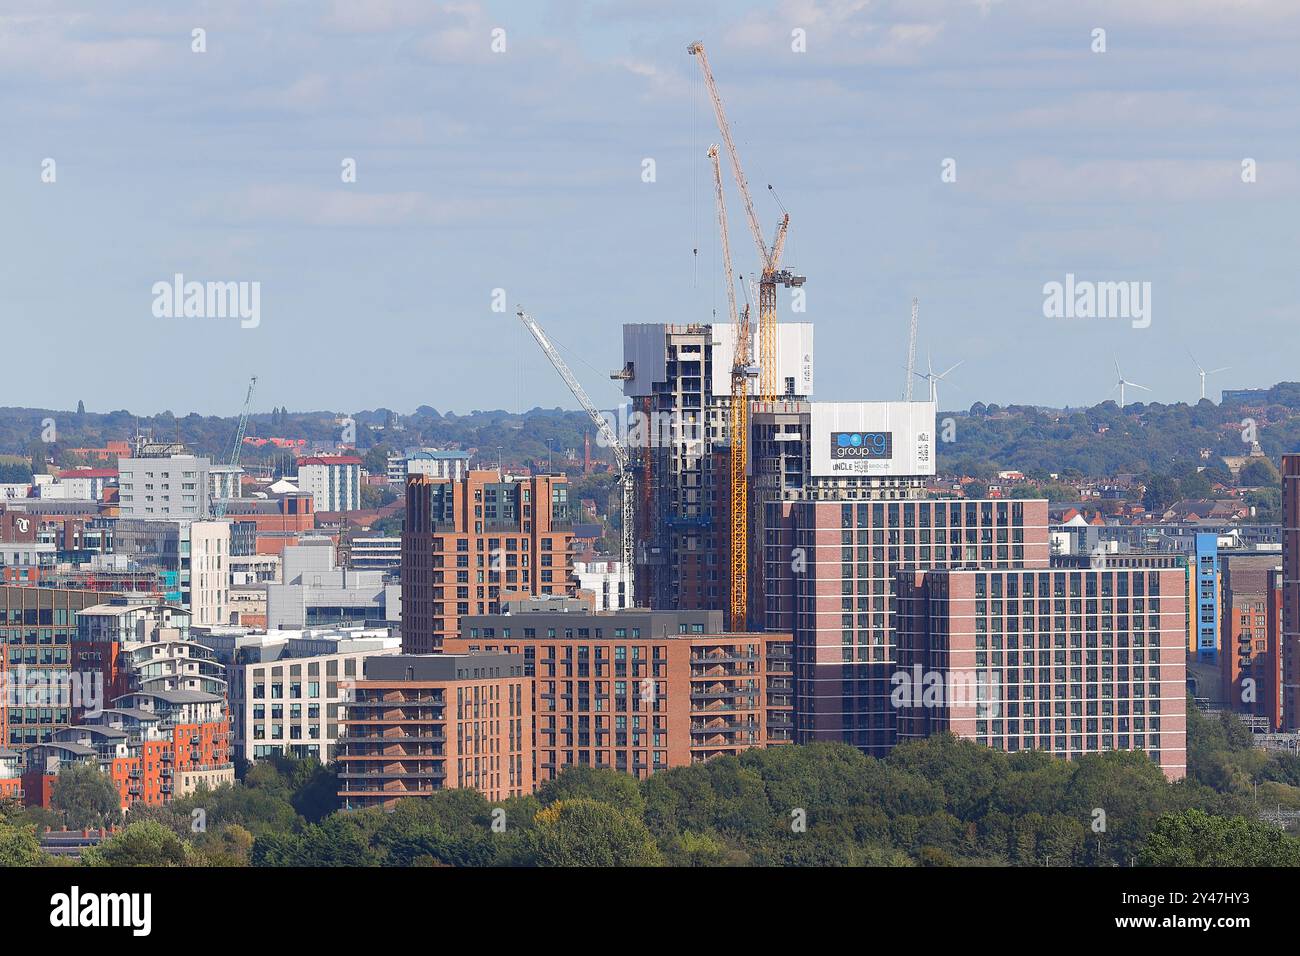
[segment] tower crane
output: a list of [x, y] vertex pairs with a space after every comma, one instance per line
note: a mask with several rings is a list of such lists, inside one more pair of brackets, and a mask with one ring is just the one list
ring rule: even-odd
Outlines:
[[730, 626], [733, 631], [745, 630], [747, 621], [748, 551], [748, 512], [747, 445], [749, 429], [749, 381], [754, 375], [751, 356], [751, 335], [748, 303], [738, 319], [733, 270], [730, 253], [728, 227], [718, 148], [716, 144], [710, 146], [707, 154], [712, 162], [718, 220], [730, 318], [735, 334], [734, 362], [731, 371], [731, 388], [729, 416], [730, 458], [730, 515], [731, 559], [729, 588], [730, 598]]
[[688, 44], [687, 53], [697, 57], [712, 104], [719, 129], [729, 155], [733, 174], [744, 205], [748, 224], [759, 254], [761, 273], [759, 285], [759, 337], [760, 367], [759, 391], [762, 398], [771, 399], [778, 398], [776, 320], [776, 286], [801, 287], [807, 278], [780, 267], [790, 215], [783, 212], [771, 248], [766, 244], [721, 99], [702, 42]]
[[[251, 409], [251, 401], [257, 381], [257, 376], [251, 376], [245, 401], [239, 421], [232, 451], [230, 457], [229, 464], [234, 468], [239, 467], [243, 440], [245, 436]], [[217, 519], [224, 518], [226, 510], [226, 499], [218, 497], [213, 508], [213, 517]]]
[[599, 435], [615, 456], [622, 496], [622, 538], [621, 575], [626, 603], [630, 607], [634, 602], [634, 498], [633, 477], [628, 450], [609, 423], [599, 412], [576, 377], [555, 348], [541, 326], [520, 307], [517, 314], [596, 427]]
[[918, 327], [919, 306], [918, 299], [914, 296], [912, 303], [909, 336], [907, 368], [907, 375], [904, 400], [908, 402], [912, 401], [913, 393], [913, 380], [916, 375], [916, 347]]

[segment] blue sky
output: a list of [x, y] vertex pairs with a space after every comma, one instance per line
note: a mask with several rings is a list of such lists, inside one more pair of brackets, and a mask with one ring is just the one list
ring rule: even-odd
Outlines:
[[[777, 213], [770, 182], [793, 217], [786, 261], [808, 276], [806, 314], [795, 317], [783, 292], [782, 316], [816, 322], [816, 397], [833, 400], [897, 398], [902, 389], [910, 297], [921, 298], [920, 353], [944, 368], [962, 359], [940, 403], [1091, 404], [1108, 397], [1115, 360], [1159, 402], [1196, 399], [1192, 350], [1206, 367], [1228, 365], [1210, 391], [1297, 378], [1296, 200], [1300, 194], [1300, 4], [1290, 0], [985, 0], [563, 3], [431, 2], [427, 0], [68, 2], [0, 2], [0, 404], [235, 414], [249, 374], [259, 374], [258, 408], [517, 408], [575, 404], [512, 312], [522, 302], [554, 336], [598, 403], [613, 403], [623, 321], [706, 321], [725, 310], [707, 147], [719, 137], [688, 41], [705, 42], [767, 234]], [[193, 280], [261, 282], [261, 323], [154, 317], [150, 286], [178, 272]], [[1044, 318], [1042, 286], [1069, 273], [1091, 280], [1151, 282], [1152, 322]], [[735, 270], [750, 273], [757, 257], [727, 176]], [[357, 183], [340, 181], [343, 158], [357, 160]], [[511, 311], [490, 311], [495, 288], [505, 288]], [[191, 52], [193, 28], [206, 29], [207, 53]], [[940, 182], [941, 162], [956, 159], [957, 182]], [[491, 52], [492, 29], [505, 29], [506, 53]], [[1256, 160], [1257, 181], [1242, 183], [1241, 161]], [[44, 158], [56, 160], [56, 182], [40, 181]], [[656, 160], [656, 182], [642, 182], [642, 159]], [[1106, 30], [1106, 53], [1092, 52], [1094, 28]], [[791, 51], [792, 30], [806, 31], [806, 52]]]

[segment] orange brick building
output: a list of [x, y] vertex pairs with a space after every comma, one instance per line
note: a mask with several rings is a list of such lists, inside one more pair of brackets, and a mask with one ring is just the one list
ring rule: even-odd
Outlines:
[[20, 767], [20, 756], [17, 752], [5, 749], [0, 745], [0, 800], [22, 798], [22, 785]]
[[363, 679], [355, 683], [336, 757], [342, 788], [338, 794], [346, 810], [388, 804], [405, 797], [425, 795], [442, 789], [475, 788], [492, 801], [530, 794], [534, 788], [530, 742], [532, 722], [530, 681], [524, 676], [522, 657], [502, 654], [440, 654], [419, 656], [403, 655], [369, 657], [365, 662]]
[[568, 764], [608, 767], [645, 779], [650, 773], [748, 749], [789, 742], [793, 736], [792, 636], [778, 633], [725, 633], [722, 611], [628, 611], [592, 613], [577, 601], [506, 602], [507, 613], [463, 618], [462, 637], [445, 640], [444, 649], [451, 653], [495, 651], [521, 655], [533, 689], [535, 774], [539, 783], [553, 778]]
[[1277, 554], [1236, 554], [1220, 552], [1222, 609], [1220, 627], [1222, 693], [1231, 709], [1240, 713], [1270, 717], [1271, 725], [1276, 727], [1276, 706], [1268, 703], [1279, 694], [1280, 658], [1276, 652], [1276, 639], [1270, 638], [1270, 604], [1275, 599], [1270, 580], [1272, 570], [1281, 566], [1281, 556]]
[[136, 691], [114, 700], [114, 705], [86, 718], [87, 722], [58, 731], [54, 738], [27, 750], [22, 785], [26, 804], [48, 806], [58, 770], [67, 763], [95, 764], [112, 778], [120, 793], [124, 811], [137, 804], [157, 805], [190, 793], [204, 783], [211, 788], [235, 781], [228, 719], [222, 697], [198, 691], [178, 690], [151, 692]]
[[458, 636], [461, 616], [497, 612], [503, 595], [515, 593], [538, 595], [573, 595], [575, 586], [571, 579], [572, 518], [565, 477], [543, 475], [502, 479], [496, 471], [477, 470], [456, 481], [411, 474], [406, 482], [406, 511], [401, 570], [403, 651], [422, 655], [440, 650], [445, 639]]

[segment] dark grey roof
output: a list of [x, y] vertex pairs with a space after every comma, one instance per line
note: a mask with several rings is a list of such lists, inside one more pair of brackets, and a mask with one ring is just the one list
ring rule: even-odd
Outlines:
[[51, 739], [43, 742], [40, 746], [46, 746], [68, 751], [72, 753], [84, 756], [91, 756], [97, 753], [96, 749], [85, 745], [73, 742], [56, 740]]
[[133, 718], [142, 721], [161, 721], [160, 715], [152, 712], [136, 708], [108, 708], [101, 711], [91, 714], [86, 715], [88, 719], [93, 719], [101, 715], [119, 715]]

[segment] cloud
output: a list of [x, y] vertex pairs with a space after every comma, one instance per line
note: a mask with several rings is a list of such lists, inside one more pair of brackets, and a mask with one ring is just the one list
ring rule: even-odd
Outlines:
[[341, 183], [337, 189], [317, 189], [293, 186], [257, 186], [196, 205], [195, 211], [204, 218], [234, 225], [343, 227], [397, 227], [408, 226], [485, 225], [505, 212], [503, 204], [494, 200], [474, 200], [440, 197], [417, 191], [382, 193], [359, 192], [353, 187]]

